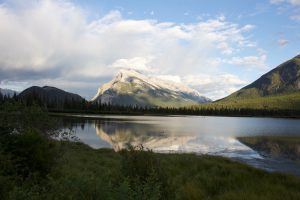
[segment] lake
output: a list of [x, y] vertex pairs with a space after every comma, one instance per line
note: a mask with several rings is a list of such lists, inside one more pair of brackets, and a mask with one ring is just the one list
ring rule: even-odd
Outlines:
[[68, 115], [63, 118], [64, 126], [65, 130], [71, 130], [80, 141], [94, 148], [113, 148], [116, 152], [131, 145], [133, 146], [142, 145], [144, 148], [163, 153], [190, 153], [205, 154], [223, 156], [249, 164], [255, 167], [270, 171], [277, 171], [300, 175], [300, 162], [281, 158], [277, 158], [262, 156], [257, 152], [240, 142], [236, 137], [249, 136], [300, 136], [300, 119], [267, 118], [245, 117], [227, 117], [183, 116], [123, 116], [101, 115]]

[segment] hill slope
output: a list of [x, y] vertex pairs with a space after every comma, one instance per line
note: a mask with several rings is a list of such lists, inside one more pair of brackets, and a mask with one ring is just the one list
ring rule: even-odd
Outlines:
[[122, 69], [117, 75], [114, 79], [109, 82], [105, 84], [100, 88], [95, 96], [92, 101], [100, 103], [107, 103], [115, 105], [130, 105], [149, 106], [176, 107], [192, 105], [194, 104], [210, 102], [211, 100], [205, 97], [201, 96], [199, 92], [186, 86], [170, 81], [162, 80], [154, 77], [150, 77], [133, 70], [128, 70]]
[[32, 86], [32, 87], [26, 89], [19, 94], [18, 97], [23, 100], [28, 102], [29, 101], [34, 101], [40, 104], [43, 104], [48, 106], [49, 107], [62, 107], [67, 104], [70, 104], [70, 107], [75, 106], [77, 106], [73, 104], [79, 104], [85, 101], [85, 99], [80, 96], [76, 94], [70, 93], [60, 89], [53, 87], [48, 86], [40, 87], [36, 86]]
[[233, 98], [244, 99], [262, 97], [274, 95], [278, 95], [290, 93], [298, 93], [300, 90], [300, 55], [299, 55], [280, 65], [274, 69], [269, 72], [265, 74], [255, 81], [247, 86], [225, 98], [222, 100], [227, 100]]
[[255, 81], [247, 86], [223, 99], [216, 101], [213, 105], [220, 105], [229, 107], [240, 108], [256, 108], [281, 109], [285, 109], [300, 110], [300, 55], [295, 57], [280, 65], [269, 72], [265, 74]]

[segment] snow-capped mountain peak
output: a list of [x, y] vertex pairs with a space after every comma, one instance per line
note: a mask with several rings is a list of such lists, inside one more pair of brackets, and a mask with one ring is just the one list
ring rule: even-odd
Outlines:
[[211, 100], [207, 98], [202, 96], [201, 96], [199, 92], [182, 84], [174, 82], [169, 80], [165, 80], [158, 78], [154, 76], [149, 76], [134, 70], [130, 69], [121, 69], [115, 77], [109, 82], [105, 84], [99, 88], [97, 93], [91, 101], [96, 101], [100, 103], [106, 103], [128, 105], [144, 105], [164, 106], [158, 102], [162, 102], [162, 104], [167, 104], [168, 101], [173, 103], [171, 104], [177, 107], [176, 101], [178, 105], [188, 104], [205, 103]]

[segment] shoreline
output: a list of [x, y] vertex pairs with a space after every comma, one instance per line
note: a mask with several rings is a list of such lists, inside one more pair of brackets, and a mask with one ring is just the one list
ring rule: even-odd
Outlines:
[[[289, 119], [300, 119], [300, 116], [274, 116], [254, 115], [211, 115], [185, 114], [163, 114], [159, 113], [155, 114], [151, 113], [129, 113], [109, 112], [101, 112], [97, 113], [93, 112], [76, 112], [52, 111], [48, 111], [49, 115], [54, 116], [68, 116], [81, 117], [79, 116], [73, 116], [76, 115], [95, 115], [93, 116], [100, 115], [119, 116], [144, 116], [163, 117], [178, 117], [176, 116], [185, 117], [191, 117], [195, 116], [204, 117], [236, 117], [255, 118], [270, 118]], [[102, 118], [96, 117], [93, 119], [100, 119]], [[87, 117], [90, 118], [94, 118], [92, 117]], [[83, 117], [85, 116], [80, 116]]]

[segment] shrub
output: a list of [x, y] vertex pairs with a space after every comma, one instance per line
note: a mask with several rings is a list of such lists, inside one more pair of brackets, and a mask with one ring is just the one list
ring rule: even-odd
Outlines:
[[150, 150], [145, 150], [142, 145], [135, 147], [131, 147], [127, 150], [121, 151], [122, 158], [121, 165], [121, 171], [125, 178], [125, 179], [121, 185], [123, 186], [122, 190], [128, 192], [129, 199], [153, 199], [151, 200], [160, 199], [169, 199], [171, 194], [169, 190], [168, 180], [165, 172], [163, 166], [161, 166], [159, 158]]
[[19, 133], [1, 134], [0, 141], [2, 151], [4, 155], [9, 155], [13, 167], [9, 169], [5, 169], [7, 173], [12, 175], [16, 174], [22, 178], [26, 178], [34, 174], [40, 177], [45, 177], [49, 172], [55, 161], [57, 155], [56, 146], [53, 141], [49, 140], [45, 135], [36, 130], [31, 130], [23, 133]]

